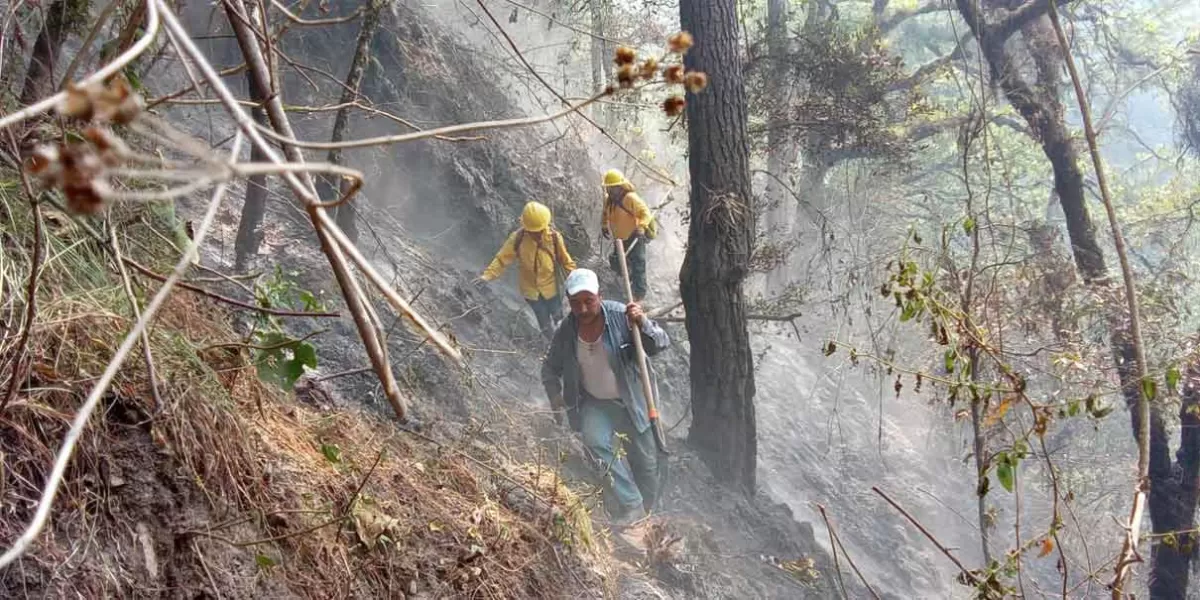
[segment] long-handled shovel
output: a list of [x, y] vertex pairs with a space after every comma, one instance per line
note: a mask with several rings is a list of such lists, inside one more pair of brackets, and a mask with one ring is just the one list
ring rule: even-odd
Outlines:
[[[643, 393], [647, 401], [647, 406], [658, 452], [656, 463], [658, 478], [658, 496], [653, 504], [657, 505], [658, 498], [666, 491], [669, 452], [667, 448], [664, 434], [657, 409], [657, 401], [651, 381], [646, 357], [639, 328], [631, 324], [633, 341], [638, 361], [639, 372]], [[632, 301], [633, 296], [623, 239], [615, 239], [626, 297]]]

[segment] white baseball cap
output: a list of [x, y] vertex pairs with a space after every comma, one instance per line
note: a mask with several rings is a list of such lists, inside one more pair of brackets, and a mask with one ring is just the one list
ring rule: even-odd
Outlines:
[[565, 282], [565, 286], [568, 296], [573, 296], [578, 293], [583, 292], [599, 293], [599, 284], [597, 275], [591, 270], [583, 268], [579, 268], [572, 271], [568, 276]]

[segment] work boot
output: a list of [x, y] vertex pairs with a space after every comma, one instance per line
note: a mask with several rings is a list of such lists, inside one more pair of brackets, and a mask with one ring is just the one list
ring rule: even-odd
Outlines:
[[614, 531], [618, 531], [623, 530], [647, 517], [647, 514], [641, 505], [626, 509], [625, 511], [611, 517], [609, 524]]

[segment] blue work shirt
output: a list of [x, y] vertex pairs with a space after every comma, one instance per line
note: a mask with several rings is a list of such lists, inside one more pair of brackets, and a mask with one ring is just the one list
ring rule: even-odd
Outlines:
[[[602, 309], [605, 326], [602, 335], [610, 366], [615, 374], [622, 401], [639, 433], [643, 432], [650, 427], [648, 405], [641, 384], [635, 347], [625, 305], [615, 301], [603, 300]], [[578, 410], [583, 397], [582, 379], [576, 352], [578, 329], [576, 317], [572, 313], [559, 325], [542, 364], [542, 382], [550, 401], [559, 396], [563, 398], [572, 427], [578, 431]], [[642, 321], [641, 336], [644, 350], [647, 356], [652, 356], [668, 348], [670, 341], [668, 333], [646, 316]], [[653, 368], [647, 360], [652, 392], [657, 396], [657, 384]]]

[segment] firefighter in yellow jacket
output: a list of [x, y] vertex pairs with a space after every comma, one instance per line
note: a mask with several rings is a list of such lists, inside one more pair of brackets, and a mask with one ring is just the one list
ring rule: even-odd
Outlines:
[[563, 303], [556, 271], [556, 263], [568, 273], [576, 269], [576, 265], [566, 248], [562, 234], [551, 226], [552, 215], [549, 207], [537, 202], [528, 202], [524, 208], [521, 217], [521, 228], [509, 235], [491, 263], [479, 278], [480, 283], [494, 281], [515, 260], [518, 265], [520, 291], [534, 312], [540, 329], [547, 338], [552, 337], [557, 324], [563, 318]]
[[[614, 169], [606, 172], [603, 179], [605, 201], [601, 219], [602, 235], [607, 239], [614, 236], [624, 241], [633, 297], [630, 302], [640, 303], [646, 295], [646, 249], [648, 241], [655, 235], [656, 224], [648, 207], [635, 191], [633, 186], [620, 171]], [[620, 276], [619, 260], [615, 246], [610, 256], [610, 267]]]

